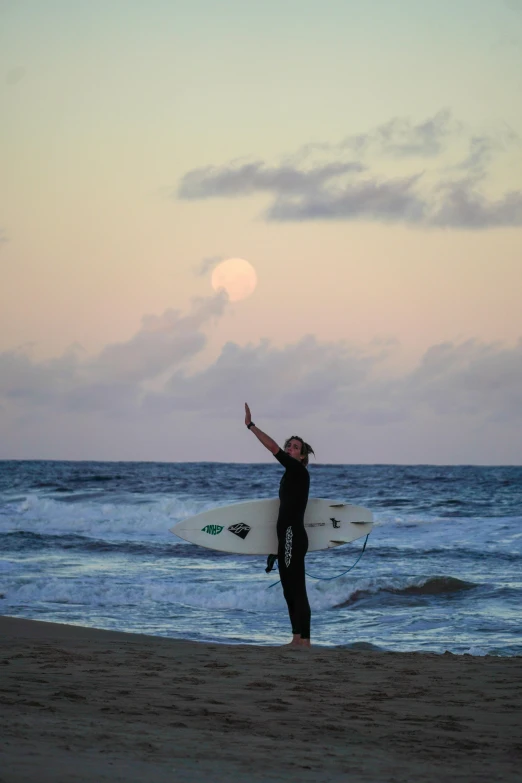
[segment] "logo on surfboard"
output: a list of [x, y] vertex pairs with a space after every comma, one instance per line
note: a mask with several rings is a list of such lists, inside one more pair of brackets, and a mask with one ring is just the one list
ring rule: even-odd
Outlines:
[[217, 535], [222, 532], [223, 528], [224, 527], [219, 525], [213, 524], [207, 524], [203, 529], [202, 527], [202, 532], [205, 532], [211, 535]]
[[340, 528], [341, 524], [340, 520], [338, 520], [334, 518], [330, 518], [330, 520], [333, 524], [333, 527], [336, 528]]
[[246, 523], [237, 523], [228, 527], [228, 530], [238, 536], [244, 540], [247, 536], [251, 529]]

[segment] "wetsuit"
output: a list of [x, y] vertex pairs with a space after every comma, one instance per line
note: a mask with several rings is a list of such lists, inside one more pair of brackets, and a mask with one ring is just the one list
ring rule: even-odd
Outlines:
[[279, 493], [280, 505], [277, 523], [278, 547], [278, 568], [292, 626], [292, 632], [299, 635], [304, 639], [310, 639], [310, 623], [311, 613], [306, 591], [304, 559], [308, 548], [308, 539], [304, 524], [304, 516], [308, 499], [310, 480], [308, 470], [303, 464], [280, 449], [274, 456], [286, 469], [280, 483]]

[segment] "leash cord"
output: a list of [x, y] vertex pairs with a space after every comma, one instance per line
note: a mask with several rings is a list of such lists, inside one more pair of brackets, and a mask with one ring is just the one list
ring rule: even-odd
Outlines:
[[[366, 536], [362, 549], [356, 561], [347, 569], [340, 574], [331, 577], [327, 577], [315, 576], [306, 572], [305, 572], [308, 577], [312, 578], [317, 580], [328, 581], [339, 578], [347, 573], [353, 569], [358, 563], [362, 557], [367, 545], [368, 539], [370, 534], [368, 533]], [[269, 585], [268, 589], [280, 583], [281, 579]]]

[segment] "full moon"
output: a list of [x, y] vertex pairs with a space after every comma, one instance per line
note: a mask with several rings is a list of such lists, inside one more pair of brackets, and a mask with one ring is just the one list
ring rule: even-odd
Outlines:
[[212, 273], [211, 283], [214, 291], [225, 290], [228, 296], [230, 301], [238, 301], [251, 295], [255, 289], [257, 284], [257, 276], [254, 267], [246, 260], [239, 258], [230, 258], [219, 263], [214, 269]]

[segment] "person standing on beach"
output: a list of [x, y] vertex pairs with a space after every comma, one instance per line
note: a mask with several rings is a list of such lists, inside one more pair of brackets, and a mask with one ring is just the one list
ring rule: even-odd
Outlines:
[[314, 452], [310, 445], [297, 436], [292, 436], [286, 441], [282, 450], [276, 442], [253, 423], [249, 406], [245, 402], [245, 425], [285, 468], [279, 491], [280, 504], [277, 522], [278, 550], [277, 554], [279, 571], [284, 595], [288, 608], [292, 628], [293, 638], [288, 646], [309, 647], [311, 613], [306, 590], [305, 573], [305, 557], [308, 547], [308, 539], [304, 524], [304, 516], [308, 500], [309, 488], [308, 455]]

